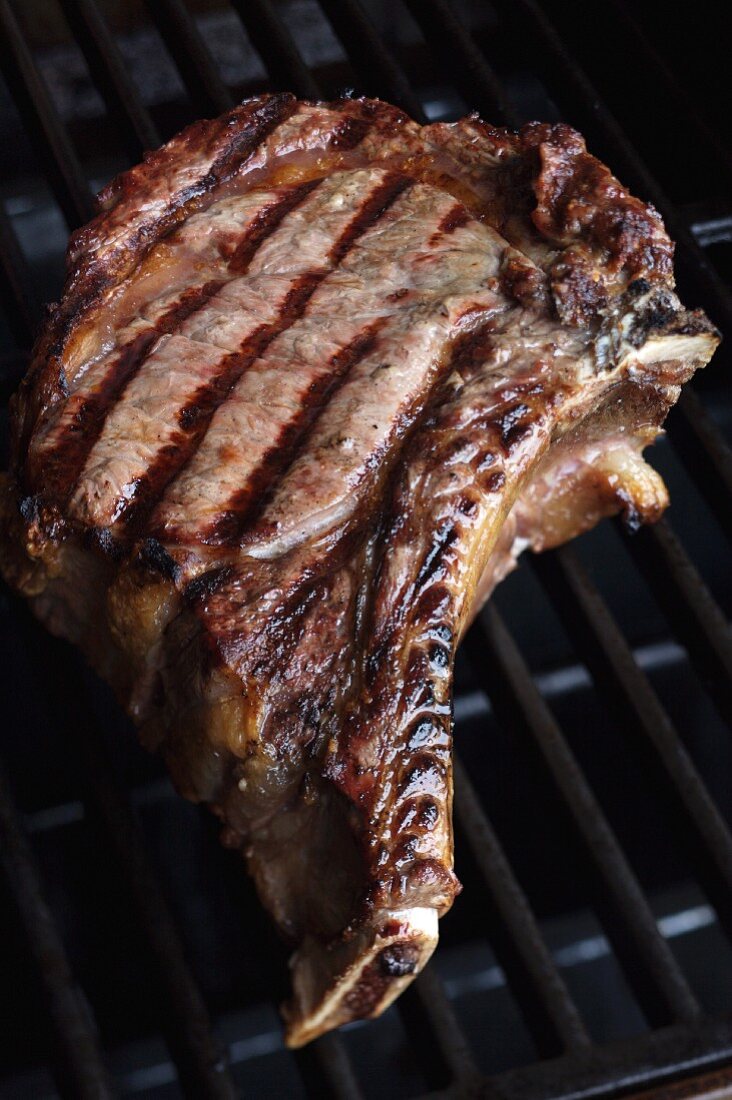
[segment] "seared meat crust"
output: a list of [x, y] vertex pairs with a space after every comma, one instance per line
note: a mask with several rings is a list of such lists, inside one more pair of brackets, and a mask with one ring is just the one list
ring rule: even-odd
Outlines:
[[672, 289], [672, 247], [657, 212], [629, 194], [569, 127], [532, 124], [514, 134], [476, 119], [419, 127], [395, 108], [369, 99], [310, 105], [283, 94], [251, 99], [219, 119], [195, 124], [101, 192], [97, 217], [71, 239], [65, 292], [48, 319], [13, 407], [13, 454], [3, 500], [2, 569], [50, 628], [76, 642], [117, 691], [148, 745], [163, 752], [180, 792], [210, 805], [224, 822], [224, 841], [242, 850], [266, 906], [295, 947], [288, 1038], [297, 1045], [340, 1023], [380, 1012], [423, 966], [437, 942], [437, 922], [459, 890], [451, 862], [451, 678], [454, 651], [467, 624], [524, 547], [552, 547], [618, 510], [637, 522], [656, 519], [666, 504], [665, 487], [641, 457], [686, 379], [712, 355], [718, 336], [702, 313], [684, 311]]

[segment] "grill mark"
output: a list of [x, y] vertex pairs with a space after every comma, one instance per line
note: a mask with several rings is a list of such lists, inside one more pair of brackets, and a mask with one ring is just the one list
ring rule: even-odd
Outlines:
[[99, 391], [84, 400], [75, 411], [70, 422], [66, 424], [63, 435], [49, 454], [43, 456], [43, 479], [45, 495], [57, 498], [62, 505], [66, 504], [92, 447], [100, 435], [106, 408], [114, 401], [117, 395], [142, 363], [160, 334], [156, 328], [138, 336], [118, 354], [113, 373], [100, 385]]
[[471, 219], [471, 215], [464, 205], [460, 203], [447, 212], [436, 229], [431, 236], [428, 244], [433, 245], [437, 244], [442, 236], [451, 234], [468, 223]]
[[[205, 172], [194, 182], [173, 193], [163, 213], [132, 224], [131, 232], [123, 238], [121, 248], [114, 248], [110, 255], [103, 250], [101, 261], [94, 247], [96, 229], [105, 222], [104, 211], [75, 234], [71, 242], [74, 261], [69, 278], [76, 290], [65, 296], [51, 325], [51, 346], [60, 349], [85, 306], [99, 299], [104, 290], [129, 275], [163, 236], [172, 231], [200, 208], [207, 195], [233, 177], [268, 138], [298, 110], [298, 100], [289, 92], [272, 95], [252, 109], [243, 127], [232, 127], [241, 108], [236, 108], [212, 123], [199, 123], [188, 129], [187, 140], [192, 141], [194, 131], [218, 139], [222, 124], [232, 135]], [[115, 195], [116, 186], [123, 186], [122, 209], [131, 207], [128, 196], [135, 193], [139, 173], [146, 179], [147, 167], [141, 163], [108, 185], [99, 197], [106, 202]], [[153, 164], [167, 161], [169, 148], [152, 153]], [[92, 255], [82, 260], [86, 246], [90, 242]], [[156, 182], [156, 168], [152, 169], [152, 180]], [[131, 257], [133, 262], [125, 264], [124, 257]]]
[[200, 287], [192, 287], [185, 290], [179, 299], [168, 308], [155, 323], [155, 327], [160, 334], [170, 334], [190, 316], [208, 302], [211, 297], [220, 290], [224, 284], [224, 280], [212, 280]]
[[491, 316], [482, 324], [475, 329], [460, 336], [453, 343], [447, 368], [442, 377], [448, 379], [453, 371], [457, 370], [465, 378], [469, 378], [482, 368], [491, 351], [495, 336], [497, 317]]
[[[162, 449], [143, 477], [139, 478], [125, 501], [121, 503], [114, 522], [121, 520], [130, 531], [139, 531], [169, 484], [188, 463], [196, 452], [216, 411], [248, 368], [266, 349], [272, 341], [302, 315], [313, 292], [329, 271], [306, 273], [299, 278], [287, 296], [276, 321], [259, 329], [239, 351], [225, 358], [216, 377], [209, 385], [199, 388], [178, 414], [181, 433]], [[389, 175], [351, 221], [330, 250], [329, 257], [333, 266], [343, 257], [358, 237], [379, 218], [412, 181]], [[282, 219], [311, 193], [321, 181], [312, 181], [301, 186], [281, 204], [262, 213], [244, 243], [247, 267], [259, 247], [280, 223]], [[237, 261], [242, 262], [243, 251]]]
[[160, 574], [170, 580], [175, 582], [179, 572], [178, 566], [159, 541], [153, 538], [146, 538], [140, 548], [139, 557], [140, 562], [152, 571]]
[[438, 575], [443, 562], [443, 557], [456, 540], [458, 532], [452, 522], [446, 521], [438, 531], [433, 534], [432, 544], [422, 560], [413, 588], [415, 592], [419, 592], [426, 584]]
[[[430, 544], [423, 555], [413, 584], [410, 588], [410, 599], [415, 600], [416, 621], [423, 622], [437, 616], [446, 616], [452, 595], [444, 583], [443, 567], [445, 555], [449, 553], [458, 536], [458, 531], [453, 520], [447, 520], [433, 530]], [[447, 361], [424, 409], [421, 424], [429, 432], [436, 410], [442, 406], [453, 372], [458, 371], [466, 380], [474, 376], [484, 363], [493, 343], [497, 318], [491, 316], [475, 330], [456, 337], [447, 353]], [[402, 476], [397, 468], [392, 474], [388, 518], [381, 529], [374, 573], [377, 593], [382, 590], [388, 570], [388, 548], [402, 541], [413, 504], [401, 483]], [[372, 651], [366, 660], [366, 678], [373, 685], [381, 669], [395, 629], [392, 612], [380, 628], [372, 621]], [[409, 463], [409, 457], [420, 444], [422, 429], [418, 429], [401, 451]], [[435, 454], [435, 461], [444, 462], [445, 454]]]
[[297, 458], [318, 418], [325, 413], [329, 401], [357, 362], [371, 351], [375, 345], [378, 330], [386, 321], [380, 317], [331, 358], [329, 371], [314, 382], [296, 417], [285, 426], [276, 442], [268, 450], [259, 466], [250, 474], [247, 485], [238, 491], [201, 537], [209, 545], [236, 545], [247, 530], [264, 511], [278, 479]]
[[[479, 329], [473, 330], [468, 334], [453, 334], [442, 347], [439, 368], [433, 373], [431, 381], [427, 381], [429, 374], [424, 377], [421, 389], [412, 394], [412, 401], [396, 413], [390, 424], [389, 433], [383, 441], [375, 441], [376, 447], [368, 452], [368, 458], [363, 459], [366, 470], [380, 463], [382, 454], [390, 450], [393, 441], [397, 441], [396, 448], [400, 454], [405, 451], [425, 409], [434, 408], [436, 395], [438, 404], [445, 392], [445, 383], [451, 386], [450, 376], [461, 357], [466, 355], [464, 345], [470, 340], [472, 357], [482, 363], [485, 357], [479, 358], [478, 349], [490, 347], [488, 340], [495, 328], [494, 306], [481, 303], [474, 303], [459, 316], [478, 311], [488, 313], [489, 319], [484, 319]], [[288, 469], [270, 497], [269, 503], [274, 502], [275, 509], [284, 507], [288, 499]], [[260, 524], [257, 534], [261, 537], [280, 535], [281, 514], [276, 513], [267, 525]], [[387, 295], [386, 301], [398, 302], [410, 293], [406, 288]], [[352, 495], [357, 498], [368, 476], [368, 472], [352, 489]], [[307, 454], [307, 446], [302, 448], [296, 460]], [[315, 425], [306, 443], [311, 444], [316, 429]], [[331, 422], [335, 424], [333, 408], [330, 407]], [[292, 495], [286, 509], [291, 512]], [[462, 217], [453, 227], [464, 224]], [[456, 352], [456, 347], [461, 349], [459, 357]], [[294, 498], [297, 503], [297, 485]], [[283, 536], [287, 540], [286, 530]], [[397, 315], [393, 314], [390, 321]]]
[[[180, 434], [161, 450], [143, 476], [137, 482], [131, 496], [118, 514], [128, 531], [139, 531], [169, 484], [187, 465], [195, 454], [217, 409], [224, 403], [233, 388], [252, 363], [264, 353], [269, 344], [301, 315], [320, 280], [319, 276], [309, 273], [301, 276], [287, 294], [277, 320], [256, 329], [239, 350], [226, 356], [217, 375], [210, 383], [199, 388], [178, 411]], [[154, 527], [158, 538], [163, 532]]]
[[322, 181], [318, 179], [295, 186], [285, 199], [266, 208], [257, 215], [250, 226], [244, 240], [238, 243], [229, 260], [229, 270], [236, 275], [244, 274], [261, 244], [275, 231], [287, 214], [294, 210]]
[[[329, 269], [302, 274], [284, 302], [278, 318], [269, 328], [271, 335], [267, 335], [262, 348], [256, 355], [249, 357], [205, 417], [201, 430], [192, 436], [190, 446], [186, 447], [183, 462], [168, 474], [164, 468], [154, 474], [160, 487], [148, 492], [141, 483], [140, 491], [145, 494], [146, 504], [144, 510], [147, 515], [165, 489], [193, 458], [204, 437], [215, 412], [226, 399], [244, 372], [275, 338], [297, 321], [305, 312], [308, 301], [318, 286], [335, 268], [366, 230], [376, 224], [398, 197], [413, 185], [413, 181], [395, 173], [390, 173], [348, 224], [330, 250], [329, 257], [333, 266]], [[247, 487], [237, 493], [227, 507], [205, 530], [203, 541], [218, 544], [238, 536], [242, 516], [249, 510], [249, 502], [256, 491]], [[271, 482], [268, 457], [265, 457], [261, 479], [255, 469], [250, 476], [249, 486], [255, 483], [262, 494]], [[153, 526], [150, 533], [170, 541], [181, 537], [174, 524], [168, 527], [163, 524]], [[357, 338], [333, 359], [346, 352], [358, 342]]]
[[373, 227], [400, 195], [413, 186], [413, 180], [394, 173], [389, 175], [360, 209], [332, 247], [329, 255], [334, 267], [340, 263], [359, 237], [369, 228]]
[[[91, 451], [101, 435], [107, 416], [143, 364], [158, 336], [172, 334], [189, 317], [204, 306], [225, 285], [227, 280], [211, 280], [201, 286], [187, 288], [175, 302], [170, 305], [154, 324], [152, 332], [143, 334], [121, 351], [107, 378], [101, 384], [98, 391], [85, 399], [80, 409], [50, 454], [44, 457], [44, 478], [46, 489], [66, 503], [71, 497]], [[243, 274], [259, 247], [276, 228], [284, 217], [305, 199], [320, 181], [310, 181], [287, 192], [283, 198], [269, 205], [249, 225], [232, 258], [237, 264], [232, 274]], [[46, 476], [46, 470], [51, 470], [51, 481]]]
[[67, 504], [93, 447], [100, 437], [107, 415], [144, 362], [160, 336], [170, 334], [188, 317], [207, 302], [224, 284], [219, 280], [212, 280], [200, 287], [190, 288], [160, 316], [148, 332], [141, 333], [128, 345], [120, 350], [111, 369], [96, 391], [84, 399], [53, 449], [43, 457], [44, 494], [58, 498], [60, 503]]
[[216, 566], [188, 582], [183, 590], [183, 594], [186, 601], [192, 604], [204, 602], [206, 598], [211, 596], [232, 579], [233, 572], [230, 566]]
[[330, 143], [332, 148], [344, 151], [353, 149], [363, 141], [371, 129], [373, 124], [372, 119], [361, 118], [352, 116], [346, 118], [334, 129]]
[[[257, 112], [253, 126], [237, 133], [236, 130], [229, 146], [225, 147], [210, 167], [209, 171], [192, 185], [180, 192], [179, 203], [186, 203], [205, 194], [232, 177], [273, 133], [297, 111], [298, 101], [285, 92], [271, 97]], [[178, 224], [192, 211], [184, 211], [184, 217], [176, 219]]]

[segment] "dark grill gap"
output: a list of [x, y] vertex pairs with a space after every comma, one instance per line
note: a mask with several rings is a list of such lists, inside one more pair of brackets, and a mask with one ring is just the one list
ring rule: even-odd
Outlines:
[[[642, 1035], [622, 1043], [596, 1045], [544, 940], [542, 929], [463, 763], [456, 764], [456, 820], [477, 867], [484, 897], [466, 892], [457, 904], [478, 911], [542, 1061], [484, 1077], [460, 1016], [433, 964], [398, 1005], [410, 1046], [428, 1088], [447, 1089], [450, 1096], [481, 1095], [521, 1099], [624, 1095], [664, 1079], [695, 1075], [732, 1060], [732, 1020], [705, 1017], [683, 968], [660, 933], [644, 892], [565, 734], [532, 679], [526, 662], [493, 604], [470, 633], [464, 648], [499, 722], [532, 742], [569, 822], [595, 909], [650, 1027]], [[506, 39], [471, 31], [462, 6], [441, 0], [404, 0], [429, 50], [420, 72], [439, 68], [439, 76], [491, 122], [522, 121], [504, 77], [500, 43], [527, 42], [527, 56], [553, 98], [630, 187], [659, 206], [678, 245], [682, 292], [732, 333], [732, 306], [722, 277], [582, 69], [551, 20], [552, 2], [494, 0]], [[178, 1068], [179, 1087], [190, 1096], [235, 1096], [238, 1088], [221, 1054], [139, 827], [81, 694], [77, 657], [46, 637], [9, 596], [3, 614], [42, 670], [60, 737], [69, 737], [82, 771], [90, 815], [126, 888], [128, 906], [147, 943], [158, 1022]], [[596, 684], [600, 701], [627, 733], [647, 745], [649, 765], [668, 795], [670, 811], [690, 846], [694, 870], [732, 938], [732, 839], [726, 824], [671, 720], [575, 551], [562, 549], [532, 563]], [[4, 781], [0, 786], [4, 870], [46, 996], [56, 1040], [56, 1080], [64, 1096], [108, 1095], [110, 1087], [92, 1020], [72, 975], [32, 856]], [[626, 543], [720, 713], [728, 723], [732, 712], [732, 646], [727, 618], [667, 521]], [[20, 8], [0, 0], [0, 59], [4, 76], [49, 185], [70, 228], [88, 219], [93, 204], [83, 163], [49, 94], [19, 23]], [[60, 0], [128, 157], [155, 143], [162, 127], [144, 105], [125, 68], [104, 5], [93, 0]], [[404, 47], [380, 33], [371, 6], [360, 0], [322, 1], [320, 6], [343, 46], [363, 91], [392, 99], [422, 119], [425, 112], [403, 63]], [[697, 392], [687, 390], [668, 425], [674, 446], [727, 535], [731, 536], [732, 456]], [[223, 110], [237, 98], [222, 78], [189, 8], [178, 0], [147, 5], [191, 97], [190, 118]], [[310, 70], [278, 4], [266, 0], [233, 4], [274, 88], [310, 96], [334, 94], [329, 73]], [[350, 1098], [368, 1095], [348, 1036], [326, 1036], [293, 1060], [303, 1086], [311, 1095]], [[26, 349], [38, 312], [31, 277], [15, 238], [12, 219], [0, 215], [0, 293], [17, 346]], [[633, 46], [679, 101], [686, 100], [664, 60], [639, 37]], [[685, 121], [694, 137], [716, 150], [717, 137], [691, 108]], [[17, 379], [21, 363], [11, 348], [2, 384], [6, 395]], [[730, 354], [723, 350], [714, 369], [720, 375]], [[631, 19], [622, 0], [611, 0], [626, 21]]]
[[215, 64], [198, 32], [194, 21], [181, 0], [151, 0], [148, 4], [150, 15], [154, 20], [175, 61], [190, 97], [197, 110], [204, 116], [223, 112], [233, 105], [234, 97], [221, 79]]
[[490, 680], [487, 689], [501, 720], [517, 728], [524, 726], [535, 740], [574, 820], [577, 831], [590, 859], [591, 870], [601, 881], [599, 890], [606, 931], [635, 991], [638, 1002], [650, 1022], [658, 1026], [677, 1020], [690, 1023], [700, 1015], [699, 1005], [661, 935], [639, 886], [598, 804], [549, 709], [534, 685], [517, 648], [496, 610], [490, 606], [468, 644], [470, 656], [478, 664], [488, 663]]

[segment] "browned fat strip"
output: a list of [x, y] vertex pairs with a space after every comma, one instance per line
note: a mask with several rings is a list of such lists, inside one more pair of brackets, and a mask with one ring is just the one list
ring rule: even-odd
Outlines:
[[[148, 250], [150, 242], [158, 240], [208, 207], [212, 199], [243, 188], [266, 185], [273, 164], [284, 164], [292, 157], [313, 160], [306, 178], [316, 175], [318, 162], [327, 150], [351, 149], [375, 126], [368, 105], [355, 101], [333, 105], [298, 103], [291, 94], [254, 97], [218, 119], [195, 123], [130, 171], [112, 181], [100, 196], [101, 214], [73, 237], [68, 255], [73, 264], [66, 294], [66, 308], [77, 307], [91, 288], [95, 296], [115, 281], [125, 279]], [[61, 330], [70, 320], [63, 311], [55, 318]], [[145, 203], [139, 203], [140, 189], [145, 193]], [[400, 113], [392, 109], [393, 118], [401, 120]], [[104, 223], [105, 233], [99, 233], [99, 224]], [[285, 173], [285, 181], [293, 175]]]
[[[82, 270], [100, 259], [105, 260], [117, 277], [129, 274], [122, 265], [125, 257], [139, 259], [139, 252], [129, 244], [150, 234], [148, 227], [162, 219], [161, 235], [189, 217], [212, 187], [246, 168], [292, 120], [302, 109], [290, 95], [253, 98], [219, 119], [196, 123], [178, 135], [167, 145], [150, 155], [130, 172], [113, 180], [100, 195], [101, 214], [71, 238], [70, 255]], [[138, 191], [131, 184], [139, 178], [145, 189], [145, 202], [140, 204]], [[105, 233], [98, 234], [98, 223], [104, 223]]]
[[485, 321], [487, 315], [509, 308], [511, 302], [490, 285], [501, 268], [506, 242], [482, 224], [472, 221], [460, 205], [441, 221], [441, 226], [429, 240], [434, 249], [431, 262], [417, 266], [411, 290], [399, 295], [399, 311], [381, 329], [375, 350], [360, 360], [343, 386], [335, 393], [297, 458], [275, 490], [274, 498], [247, 540], [250, 555], [267, 558], [286, 552], [303, 539], [317, 537], [330, 527], [343, 522], [356, 510], [376, 479], [384, 476], [387, 453], [394, 440], [405, 433], [441, 371], [453, 369], [450, 356], [444, 356], [445, 347], [455, 335]]
[[[160, 343], [149, 356], [110, 413], [106, 425], [89, 456], [72, 503], [73, 515], [98, 527], [114, 524], [142, 490], [148, 506], [193, 453], [217, 404], [270, 340], [299, 317], [319, 280], [329, 271], [341, 251], [343, 237], [349, 241], [359, 234], [353, 223], [371, 219], [404, 184], [381, 170], [367, 170], [334, 175], [306, 197], [299, 188], [299, 208], [291, 201], [285, 216], [276, 220], [264, 213], [265, 231], [261, 221], [250, 223], [259, 247], [249, 258], [249, 273], [227, 284], [203, 310], [191, 316], [179, 332], [189, 343]], [[200, 348], [200, 363], [196, 363], [196, 348]], [[176, 350], [181, 356], [181, 365], [175, 361]]]

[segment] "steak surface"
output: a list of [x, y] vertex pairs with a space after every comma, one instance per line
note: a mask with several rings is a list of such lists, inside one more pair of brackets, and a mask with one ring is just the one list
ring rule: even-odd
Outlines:
[[271, 94], [249, 100], [220, 118], [192, 126], [100, 193], [98, 216], [71, 239], [64, 296], [52, 309], [13, 407], [12, 462], [2, 493], [2, 570], [51, 630], [79, 644], [137, 722], [144, 745], [163, 753], [178, 789], [222, 818], [224, 842], [241, 849], [264, 904], [294, 948], [287, 1040], [296, 1046], [341, 1023], [381, 1012], [423, 967], [437, 942], [437, 923], [460, 889], [452, 868], [451, 683], [454, 651], [468, 623], [523, 549], [553, 547], [615, 512], [635, 523], [657, 519], [668, 501], [662, 481], [641, 458], [687, 378], [710, 358], [719, 337], [702, 313], [684, 311], [673, 291], [672, 247], [657, 212], [631, 196], [567, 126], [530, 124], [517, 133], [492, 128], [476, 118], [420, 127], [390, 105], [365, 99], [315, 105]]

